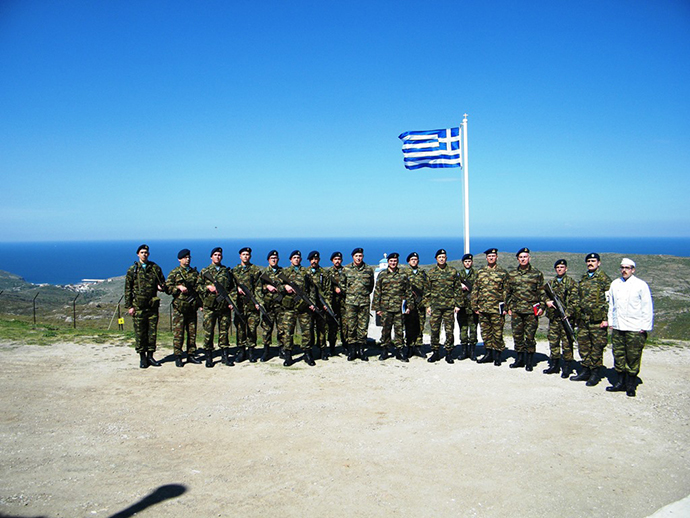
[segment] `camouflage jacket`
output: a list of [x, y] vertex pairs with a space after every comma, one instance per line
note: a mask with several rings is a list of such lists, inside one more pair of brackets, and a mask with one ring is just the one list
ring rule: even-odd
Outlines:
[[508, 272], [498, 265], [491, 267], [487, 265], [479, 269], [470, 297], [472, 311], [497, 314], [499, 313], [499, 304], [506, 301], [506, 295]]
[[408, 275], [397, 267], [393, 270], [387, 268], [379, 273], [375, 285], [373, 300], [371, 306], [372, 311], [376, 312], [380, 311], [385, 312], [401, 312], [403, 300], [406, 301], [407, 308], [414, 309], [414, 300]]
[[[178, 266], [169, 273], [166, 282], [169, 291], [173, 297], [173, 307], [181, 312], [194, 311], [202, 306], [202, 301], [197, 291], [199, 282], [199, 274], [196, 268]], [[176, 287], [180, 285], [185, 286], [188, 290], [185, 295]]]
[[[314, 305], [316, 300], [314, 284], [310, 282], [309, 275], [306, 268], [302, 266], [294, 267], [292, 265], [281, 270], [282, 276], [298, 288], [309, 301]], [[308, 310], [309, 305], [299, 296], [295, 293], [287, 293], [287, 289], [281, 301], [283, 308], [295, 310], [302, 312]], [[283, 286], [288, 283], [281, 279]]]
[[318, 304], [316, 305], [320, 307], [323, 305], [317, 303], [317, 292], [321, 295], [329, 306], [332, 306], [334, 292], [333, 292], [331, 276], [328, 270], [327, 270], [319, 266], [315, 269], [310, 267], [306, 268], [310, 281], [310, 283], [316, 287], [315, 292], [315, 298], [314, 302]]
[[[374, 287], [374, 273], [372, 268], [363, 262], [358, 267], [352, 263], [346, 266], [343, 270], [345, 274], [345, 291], [346, 297], [345, 302], [349, 305], [362, 306], [366, 305], [368, 307], [370, 304], [370, 295]], [[341, 282], [341, 290], [344, 286]]]
[[428, 271], [428, 289], [425, 293], [423, 299], [422, 306], [434, 309], [444, 309], [460, 307], [459, 278], [458, 271], [447, 263], [443, 269], [437, 265]]
[[[577, 282], [566, 274], [560, 280], [556, 275], [550, 284], [554, 293], [564, 307], [567, 318], [578, 319], [579, 302], [578, 287]], [[555, 308], [547, 308], [547, 317], [551, 320], [560, 320], [560, 316]]]
[[[232, 272], [235, 277], [239, 288], [239, 282], [251, 291], [252, 294], [259, 302], [260, 298], [260, 290], [261, 284], [259, 279], [261, 274], [261, 269], [257, 266], [253, 264], [249, 264], [245, 266], [240, 263], [232, 269]], [[245, 295], [243, 296], [238, 294], [237, 298], [237, 302], [242, 311], [258, 311], [249, 297]]]
[[410, 287], [412, 291], [412, 299], [418, 310], [424, 307], [423, 302], [425, 293], [427, 293], [429, 288], [429, 284], [427, 272], [419, 268], [414, 269], [409, 266], [406, 272], [410, 282]]
[[165, 284], [165, 278], [161, 269], [156, 263], [150, 261], [144, 266], [137, 260], [128, 270], [125, 277], [125, 305], [126, 309], [133, 308], [140, 310], [149, 309], [157, 309], [160, 304], [160, 300], [157, 296], [159, 284], [163, 288]]
[[578, 286], [579, 308], [579, 318], [585, 321], [596, 323], [601, 322], [607, 319], [608, 309], [608, 304], [606, 294], [611, 284], [611, 280], [607, 274], [599, 267], [591, 277], [586, 272], [582, 277]]
[[223, 286], [230, 296], [236, 301], [236, 286], [231, 274], [230, 269], [223, 265], [216, 266], [212, 264], [201, 270], [199, 277], [199, 285], [198, 292], [202, 294], [203, 306], [204, 310], [229, 310], [227, 302], [217, 298], [219, 294], [208, 291], [207, 287], [213, 284], [210, 280], [204, 277], [206, 273], [210, 274], [216, 282]]
[[470, 290], [463, 290], [461, 284], [459, 287], [461, 295], [460, 296], [462, 304], [463, 305], [459, 306], [467, 309], [471, 309], [471, 299], [470, 301], [472, 287], [476, 281], [477, 276], [477, 272], [472, 266], [467, 272], [464, 267], [459, 270], [459, 279], [461, 283], [466, 285]]
[[[257, 288], [258, 300], [265, 306], [272, 306], [280, 304], [285, 293], [283, 283], [278, 279], [277, 275], [282, 271], [282, 267], [277, 266], [275, 270], [269, 265], [260, 271], [259, 283], [261, 284]], [[278, 290], [275, 292], [270, 292], [266, 286], [270, 284]]]
[[529, 264], [524, 268], [518, 266], [508, 274], [506, 297], [506, 311], [525, 314], [533, 314], [535, 304], [539, 304], [539, 309], [546, 310], [546, 298], [544, 288], [544, 277], [541, 271]]
[[[344, 287], [345, 285], [344, 280], [345, 276], [344, 267], [337, 268], [334, 266], [332, 266], [327, 269], [330, 279], [331, 283], [332, 295], [332, 300], [335, 302], [344, 303], [345, 297]], [[335, 294], [335, 288], [338, 287], [342, 290], [340, 294]]]

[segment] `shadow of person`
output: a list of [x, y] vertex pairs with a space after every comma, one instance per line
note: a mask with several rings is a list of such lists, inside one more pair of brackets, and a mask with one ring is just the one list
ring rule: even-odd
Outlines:
[[187, 491], [186, 486], [178, 484], [170, 484], [161, 486], [138, 502], [123, 510], [111, 516], [110, 518], [128, 518], [145, 509], [168, 499], [179, 497]]

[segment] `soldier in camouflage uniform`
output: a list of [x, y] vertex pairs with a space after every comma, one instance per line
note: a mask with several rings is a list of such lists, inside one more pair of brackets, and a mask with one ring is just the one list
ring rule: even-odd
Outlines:
[[546, 307], [546, 300], [544, 288], [544, 275], [530, 264], [530, 252], [528, 248], [522, 248], [516, 254], [519, 265], [515, 269], [509, 272], [507, 283], [506, 309], [511, 318], [511, 323], [513, 338], [517, 359], [508, 367], [513, 368], [525, 367], [530, 373], [533, 369], [533, 357], [536, 350], [536, 342], [535, 337], [538, 326], [538, 318], [543, 314]]
[[409, 307], [409, 314], [404, 315], [406, 343], [408, 347], [409, 356], [413, 354], [422, 358], [426, 358], [426, 354], [422, 351], [423, 343], [423, 336], [426, 319], [426, 312], [427, 308], [423, 305], [424, 296], [428, 289], [428, 277], [426, 272], [419, 267], [419, 256], [416, 252], [412, 252], [407, 257], [409, 268], [406, 272], [410, 281], [410, 287], [412, 291], [412, 299], [415, 303]]
[[[260, 314], [258, 308], [251, 299], [249, 295], [253, 296], [258, 300], [256, 296], [257, 289], [260, 285], [259, 278], [262, 270], [257, 266], [251, 263], [252, 250], [249, 246], [239, 250], [240, 263], [232, 270], [237, 286], [238, 296], [236, 300], [239, 310], [244, 316], [245, 323], [244, 325], [236, 315], [235, 322], [237, 337], [238, 352], [235, 359], [238, 363], [244, 361], [246, 355], [251, 363], [255, 363], [257, 359], [253, 353], [257, 343], [257, 330], [260, 320]], [[265, 345], [261, 361], [266, 361], [268, 357], [268, 350]], [[245, 293], [240, 284], [250, 291], [250, 294]]]
[[162, 365], [152, 356], [156, 349], [158, 315], [160, 300], [157, 296], [158, 291], [167, 291], [162, 271], [158, 265], [148, 260], [149, 254], [149, 247], [143, 243], [137, 250], [138, 260], [128, 270], [125, 277], [125, 306], [133, 321], [135, 337], [135, 350], [140, 356], [140, 368], [146, 368], [150, 365], [155, 366]]
[[[332, 310], [333, 303], [332, 299], [333, 291], [331, 283], [331, 278], [327, 270], [320, 266], [320, 255], [318, 251], [312, 251], [307, 255], [311, 265], [307, 270], [310, 282], [314, 288], [314, 303], [318, 305], [325, 313], [326, 309], [319, 299], [321, 296]], [[327, 340], [327, 325], [332, 324], [333, 318], [314, 314], [312, 321], [312, 330], [310, 342], [316, 346], [322, 360], [327, 361], [329, 357], [329, 352]]]
[[[311, 330], [314, 307], [313, 303], [315, 293], [313, 284], [309, 280], [307, 269], [301, 266], [301, 253], [298, 249], [290, 254], [291, 266], [282, 270], [278, 276], [282, 283], [285, 293], [281, 302], [283, 308], [281, 322], [285, 334], [284, 353], [285, 357], [284, 365], [289, 367], [292, 363], [292, 352], [294, 345], [294, 337], [297, 321], [300, 325], [301, 343], [305, 362], [311, 366], [315, 365], [312, 353]], [[299, 296], [300, 291], [304, 296]]]
[[579, 308], [578, 333], [577, 337], [582, 369], [578, 374], [569, 378], [574, 381], [586, 381], [587, 386], [596, 386], [601, 378], [600, 370], [603, 365], [603, 352], [608, 340], [608, 324], [607, 320], [608, 308], [606, 293], [609, 289], [611, 280], [607, 274], [600, 269], [600, 256], [596, 253], [590, 253], [585, 257], [587, 271], [582, 277], [578, 286]]
[[196, 290], [199, 282], [199, 275], [196, 268], [190, 268], [191, 254], [189, 249], [183, 249], [178, 254], [179, 265], [169, 273], [166, 283], [173, 297], [173, 345], [176, 367], [183, 367], [182, 357], [185, 333], [187, 337], [187, 362], [197, 364], [202, 363], [196, 357], [197, 310], [201, 305], [200, 297]]
[[285, 341], [284, 328], [280, 325], [283, 309], [281, 303], [284, 293], [283, 285], [277, 276], [283, 269], [278, 265], [279, 257], [277, 250], [271, 250], [267, 256], [268, 266], [261, 271], [259, 288], [257, 292], [259, 302], [262, 304], [270, 316], [272, 322], [268, 322], [265, 318], [261, 320], [262, 334], [262, 339], [264, 347], [264, 356], [262, 356], [262, 361], [267, 361], [270, 357], [270, 346], [272, 342], [272, 335], [274, 327], [277, 334], [277, 342], [282, 358]]
[[461, 306], [460, 310], [457, 314], [457, 319], [460, 333], [461, 345], [461, 351], [458, 359], [462, 360], [469, 357], [472, 361], [476, 361], [477, 330], [479, 319], [478, 315], [471, 309], [470, 293], [477, 276], [477, 272], [473, 267], [473, 255], [468, 253], [462, 256], [463, 267], [459, 272], [461, 292]]
[[493, 361], [495, 366], [500, 366], [502, 352], [505, 348], [503, 337], [503, 330], [505, 322], [505, 313], [506, 288], [508, 272], [497, 264], [498, 252], [497, 248], [490, 248], [484, 252], [488, 263], [477, 272], [477, 277], [472, 289], [470, 298], [472, 309], [478, 315], [485, 348], [485, 355], [477, 360], [477, 363], [488, 363]]
[[[547, 316], [549, 320], [548, 337], [550, 351], [549, 368], [544, 370], [544, 374], [554, 374], [559, 372], [559, 363], [562, 356], [563, 362], [561, 378], [566, 378], [570, 375], [573, 359], [573, 344], [568, 339], [563, 324], [553, 301], [547, 299]], [[578, 283], [567, 275], [567, 260], [560, 259], [555, 262], [554, 267], [556, 274], [551, 284], [554, 294], [561, 303], [570, 322], [577, 321], [578, 297]]]
[[341, 283], [344, 278], [344, 268], [342, 265], [342, 252], [336, 251], [331, 255], [330, 259], [333, 265], [327, 269], [329, 275], [332, 289], [332, 308], [337, 317], [337, 322], [332, 321], [332, 318], [328, 323], [328, 339], [330, 354], [331, 356], [335, 355], [335, 350], [338, 334], [340, 334], [340, 338], [344, 349], [346, 346], [346, 337], [344, 317], [345, 299], [345, 292], [341, 287]]
[[[414, 307], [414, 302], [408, 276], [398, 268], [399, 254], [394, 252], [388, 255], [388, 265], [387, 269], [379, 273], [376, 281], [371, 309], [382, 319], [382, 334], [381, 339], [382, 353], [379, 359], [384, 361], [388, 356], [388, 348], [394, 344], [397, 359], [404, 362], [408, 362], [407, 348], [404, 344], [403, 315], [409, 315], [410, 307]], [[391, 341], [391, 336], [393, 329], [396, 337]]]
[[345, 321], [347, 336], [348, 361], [352, 361], [358, 357], [364, 361], [368, 361], [365, 349], [367, 339], [370, 314], [370, 295], [374, 287], [374, 270], [364, 262], [363, 248], [355, 248], [352, 252], [353, 262], [344, 268], [345, 278], [341, 287], [345, 292]]
[[435, 255], [437, 265], [428, 272], [428, 288], [422, 304], [427, 308], [427, 314], [430, 319], [432, 355], [427, 361], [432, 363], [441, 360], [440, 345], [440, 333], [442, 323], [445, 330], [445, 338], [446, 362], [450, 364], [454, 363], [452, 356], [454, 344], [454, 329], [455, 315], [460, 309], [460, 293], [458, 272], [455, 268], [447, 264], [447, 252], [443, 249], [439, 249]]
[[233, 366], [234, 362], [229, 354], [229, 330], [231, 323], [233, 306], [225, 301], [218, 298], [218, 293], [214, 283], [204, 276], [208, 274], [230, 294], [235, 292], [236, 288], [231, 271], [222, 264], [223, 254], [222, 248], [216, 246], [211, 253], [211, 264], [200, 271], [199, 292], [203, 294], [203, 310], [204, 314], [203, 325], [205, 334], [204, 339], [204, 346], [206, 350], [206, 367], [213, 367], [214, 336], [216, 323], [218, 327], [218, 345], [221, 350], [223, 363], [228, 366]]

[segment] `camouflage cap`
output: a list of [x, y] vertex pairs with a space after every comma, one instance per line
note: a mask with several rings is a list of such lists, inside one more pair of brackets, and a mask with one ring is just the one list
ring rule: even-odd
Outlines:
[[419, 259], [419, 256], [417, 252], [411, 252], [407, 257], [406, 261], [409, 262], [413, 257]]

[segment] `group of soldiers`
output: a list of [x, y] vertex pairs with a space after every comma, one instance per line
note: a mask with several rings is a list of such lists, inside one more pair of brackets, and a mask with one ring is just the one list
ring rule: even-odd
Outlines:
[[[548, 317], [549, 365], [543, 372], [595, 386], [601, 381], [604, 349], [608, 340], [608, 326], [613, 326], [614, 364], [619, 380], [606, 390], [623, 391], [634, 397], [642, 349], [648, 332], [652, 327], [651, 295], [645, 282], [634, 277], [634, 262], [624, 259], [621, 278], [613, 282], [600, 268], [600, 256], [594, 252], [585, 257], [587, 270], [578, 283], [567, 275], [567, 260], [559, 259], [554, 265], [555, 277], [547, 284], [542, 273], [530, 264], [530, 250], [522, 247], [516, 254], [518, 266], [509, 271], [499, 266], [497, 248], [485, 250], [486, 265], [476, 271], [472, 254], [464, 254], [460, 270], [447, 263], [447, 250], [439, 249], [435, 255], [436, 264], [429, 269], [421, 269], [417, 252], [407, 255], [408, 268], [400, 268], [398, 252], [387, 254], [387, 267], [376, 276], [373, 268], [365, 263], [363, 248], [352, 249], [352, 262], [344, 267], [342, 253], [334, 252], [330, 257], [333, 266], [322, 268], [318, 250], [307, 254], [308, 267], [302, 266], [302, 253], [297, 249], [289, 255], [290, 266], [280, 267], [278, 251], [269, 251], [264, 269], [252, 264], [252, 250], [248, 246], [239, 250], [239, 264], [233, 268], [223, 265], [223, 250], [219, 246], [211, 251], [211, 264], [200, 271], [190, 266], [191, 254], [187, 248], [178, 253], [179, 264], [165, 279], [159, 266], [148, 260], [149, 248], [144, 244], [137, 249], [138, 260], [126, 272], [125, 303], [134, 323], [136, 351], [140, 354], [140, 368], [161, 365], [154, 357], [160, 291], [173, 295], [173, 344], [176, 365], [182, 368], [186, 336], [186, 362], [200, 364], [196, 346], [197, 311], [202, 308], [206, 367], [214, 367], [213, 353], [216, 329], [223, 364], [231, 366], [236, 362], [269, 361], [274, 329], [279, 353], [285, 366], [292, 365], [298, 336], [304, 362], [311, 366], [336, 354], [336, 344], [339, 338], [349, 361], [369, 359], [367, 352], [369, 320], [374, 313], [382, 328], [380, 361], [392, 355], [406, 363], [412, 355], [427, 358], [423, 350], [423, 331], [428, 317], [431, 334], [431, 355], [426, 361], [454, 363], [454, 328], [456, 320], [460, 330], [459, 360], [469, 359], [501, 366], [505, 347], [503, 332], [506, 315], [510, 317], [516, 357], [509, 367], [533, 371], [537, 329], [540, 316]], [[576, 366], [572, 352], [575, 339], [573, 327], [577, 327], [577, 340], [581, 361], [579, 370], [570, 377]], [[229, 337], [233, 316], [237, 334], [237, 350], [231, 355]], [[617, 281], [628, 282], [617, 301], [610, 300]], [[478, 325], [484, 342], [484, 356], [476, 357]], [[646, 308], [630, 303], [632, 285]], [[263, 352], [256, 354], [259, 326], [262, 334]], [[441, 326], [446, 334], [441, 348]]]

